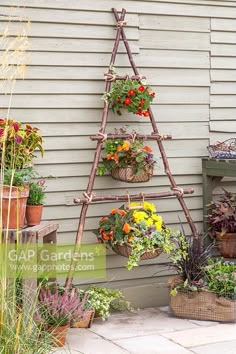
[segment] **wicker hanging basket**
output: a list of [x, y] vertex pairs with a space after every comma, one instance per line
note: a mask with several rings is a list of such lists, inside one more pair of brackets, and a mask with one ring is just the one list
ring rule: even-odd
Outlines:
[[111, 174], [112, 178], [118, 180], [130, 183], [134, 183], [147, 182], [150, 180], [150, 174], [146, 172], [143, 172], [139, 174], [135, 174], [133, 171], [132, 167], [128, 166], [129, 167], [119, 167], [112, 169]]
[[[132, 249], [130, 245], [126, 244], [122, 244], [122, 245], [117, 244], [112, 246], [112, 250], [119, 255], [120, 255], [127, 258], [130, 256]], [[162, 252], [162, 249], [158, 248], [157, 248], [153, 251], [148, 251], [143, 254], [140, 258], [140, 260], [145, 260], [155, 258], [159, 256]]]

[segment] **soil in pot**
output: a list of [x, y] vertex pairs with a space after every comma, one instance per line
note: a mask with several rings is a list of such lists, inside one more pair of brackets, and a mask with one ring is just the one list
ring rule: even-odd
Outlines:
[[222, 256], [226, 258], [236, 258], [236, 233], [227, 233], [222, 236], [221, 236], [220, 232], [216, 232], [216, 236], [218, 248]]
[[[25, 222], [26, 205], [29, 192], [29, 187], [27, 184], [22, 190], [17, 187], [13, 186], [12, 189], [8, 186], [3, 186], [2, 192], [2, 222], [3, 228], [15, 229], [23, 227]], [[9, 224], [8, 221], [8, 212], [9, 214]], [[9, 198], [10, 200], [10, 209], [9, 206]]]
[[44, 205], [27, 205], [26, 208], [26, 217], [27, 225], [32, 226], [40, 224], [42, 216], [43, 206]]

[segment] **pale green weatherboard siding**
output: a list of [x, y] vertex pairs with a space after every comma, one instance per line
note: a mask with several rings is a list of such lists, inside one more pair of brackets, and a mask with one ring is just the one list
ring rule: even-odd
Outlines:
[[[161, 134], [173, 134], [173, 140], [164, 143], [171, 168], [179, 185], [184, 188], [194, 188], [195, 193], [186, 197], [186, 202], [199, 231], [202, 227], [201, 157], [207, 156], [207, 146], [210, 141], [235, 136], [236, 90], [236, 1], [173, 0], [153, 1], [123, 1], [97, 0], [92, 4], [86, 0], [57, 1], [45, 0], [1, 0], [0, 13], [24, 16], [31, 21], [30, 41], [31, 45], [26, 79], [17, 83], [13, 99], [11, 116], [18, 120], [32, 123], [41, 128], [45, 139], [45, 158], [38, 160], [38, 172], [44, 176], [51, 175], [57, 178], [47, 181], [47, 205], [44, 210], [44, 219], [57, 221], [59, 225], [58, 242], [73, 242], [77, 228], [80, 206], [73, 206], [73, 197], [82, 195], [87, 184], [95, 147], [88, 137], [98, 131], [102, 113], [103, 104], [101, 97], [104, 87], [103, 76], [108, 67], [115, 34], [114, 18], [109, 9], [114, 5], [118, 10], [125, 6], [128, 13], [126, 31], [136, 63], [141, 74], [145, 75], [157, 94], [153, 109]], [[141, 263], [140, 267], [129, 273], [124, 267], [125, 259], [108, 250], [107, 265], [107, 279], [109, 286], [126, 288], [126, 292], [140, 307], [167, 303], [167, 275], [171, 272], [165, 265], [167, 260], [164, 256]], [[154, 178], [147, 184], [127, 185], [121, 182], [114, 182], [110, 177], [96, 178], [94, 190], [98, 194], [125, 193], [128, 186], [130, 193], [164, 191], [169, 190], [169, 182], [164, 173], [159, 151], [155, 145], [151, 143], [158, 159]], [[188, 231], [183, 213], [177, 200], [169, 198], [155, 202], [168, 225], [178, 228], [179, 216]], [[109, 212], [110, 208], [120, 204], [103, 204], [89, 206], [84, 235], [84, 242], [96, 241], [91, 229], [96, 228], [99, 218]], [[118, 117], [110, 113], [108, 131], [128, 123], [132, 129], [142, 132], [151, 132], [150, 123], [142, 118], [125, 115]], [[132, 73], [122, 43], [118, 54], [116, 68], [119, 73]], [[4, 114], [9, 99], [0, 92], [0, 115]], [[5, 28], [6, 20], [1, 16], [0, 31]], [[11, 34], [17, 32], [17, 23], [11, 25]], [[17, 8], [12, 12], [11, 5], [24, 5], [23, 9]]]

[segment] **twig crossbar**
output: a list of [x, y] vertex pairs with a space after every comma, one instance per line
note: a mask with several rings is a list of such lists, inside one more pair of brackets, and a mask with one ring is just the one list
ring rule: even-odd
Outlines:
[[[165, 172], [171, 184], [169, 192], [147, 194], [143, 194], [116, 196], [97, 196], [93, 195], [93, 188], [103, 143], [107, 139], [118, 138], [127, 138], [131, 136], [128, 134], [106, 134], [105, 131], [108, 117], [109, 103], [105, 99], [101, 123], [99, 131], [96, 135], [89, 137], [93, 140], [97, 141], [97, 145], [86, 191], [84, 193], [84, 197], [74, 199], [74, 204], [82, 204], [79, 223], [75, 242], [75, 246], [81, 243], [88, 206], [94, 202], [114, 200], [116, 201], [139, 200], [144, 197], [147, 199], [153, 199], [164, 198], [170, 196], [174, 196], [178, 199], [194, 237], [198, 237], [197, 231], [189, 211], [183, 198], [183, 195], [193, 193], [193, 189], [183, 189], [178, 187], [173, 176], [172, 175], [162, 141], [166, 139], [171, 139], [171, 135], [162, 135], [160, 134], [151, 108], [148, 109], [151, 124], [154, 132], [150, 135], [144, 135], [138, 134], [135, 136], [147, 140], [156, 140], [163, 162]], [[136, 79], [140, 81], [145, 77], [140, 75], [134, 61], [130, 47], [124, 30], [126, 9], [123, 8], [119, 17], [116, 8], [112, 8], [112, 11], [116, 20], [116, 26], [117, 30], [108, 71], [105, 75], [105, 92], [109, 93], [111, 88], [111, 83], [116, 80], [123, 80], [127, 79], [127, 76], [118, 76], [114, 75], [113, 68], [117, 53], [120, 40], [122, 40], [125, 46], [131, 67], [132, 67], [134, 74], [133, 76], [129, 76], [132, 80]], [[73, 279], [73, 270], [76, 267], [72, 267], [67, 277], [65, 285], [67, 289], [71, 286]]]

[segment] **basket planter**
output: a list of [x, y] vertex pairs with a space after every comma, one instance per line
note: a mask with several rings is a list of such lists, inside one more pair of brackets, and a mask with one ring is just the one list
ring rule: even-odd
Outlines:
[[71, 328], [90, 328], [92, 324], [94, 317], [94, 310], [90, 310], [92, 311], [87, 311], [85, 315], [80, 320], [73, 323], [72, 322]]
[[[3, 186], [2, 192], [2, 224], [3, 228], [15, 229], [24, 227], [25, 222], [26, 204], [29, 193], [29, 186], [27, 185], [22, 189], [18, 189], [20, 188], [13, 186], [11, 190], [9, 186]], [[8, 213], [9, 215], [9, 224], [8, 221]], [[10, 206], [9, 203], [9, 198], [10, 200]]]
[[[124, 244], [121, 245], [117, 244], [112, 246], [113, 251], [119, 255], [120, 255], [127, 258], [131, 255], [132, 247], [131, 249], [130, 245], [124, 243]], [[141, 260], [145, 260], [155, 258], [159, 256], [162, 252], [162, 249], [158, 248], [157, 248], [153, 251], [148, 251], [143, 254], [140, 258]]]
[[216, 232], [216, 236], [218, 248], [222, 256], [226, 258], [236, 258], [236, 233], [227, 233], [222, 236], [221, 236], [220, 232]]
[[135, 174], [130, 166], [122, 168], [123, 167], [119, 167], [112, 169], [111, 174], [112, 178], [118, 180], [130, 183], [135, 183], [148, 182], [150, 179], [150, 174], [146, 173], [148, 172], [143, 172], [139, 174]]
[[189, 291], [178, 289], [177, 296], [170, 295], [170, 308], [173, 314], [177, 317], [198, 320], [202, 320], [224, 322], [236, 322], [236, 300], [233, 300], [222, 297], [218, 297], [216, 293], [208, 291]]
[[67, 325], [63, 326], [59, 326], [55, 327], [53, 326], [48, 328], [48, 332], [50, 332], [52, 336], [53, 340], [53, 345], [59, 347], [63, 347], [65, 344], [67, 334], [69, 326]]

